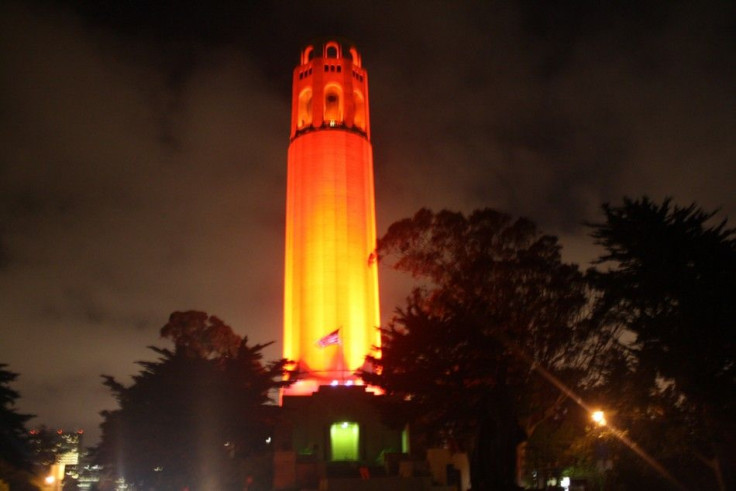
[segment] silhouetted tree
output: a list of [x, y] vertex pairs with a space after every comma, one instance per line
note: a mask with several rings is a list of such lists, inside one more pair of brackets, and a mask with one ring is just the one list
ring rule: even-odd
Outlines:
[[423, 209], [412, 218], [394, 223], [378, 244], [378, 256], [396, 269], [407, 272], [422, 282], [384, 330], [380, 356], [371, 357], [376, 372], [363, 374], [366, 379], [402, 401], [386, 412], [397, 423], [411, 421], [414, 426], [436, 430], [435, 437], [453, 441], [471, 451], [471, 475], [474, 489], [510, 489], [515, 487], [516, 447], [544, 421], [560, 415], [566, 396], [536, 374], [534, 365], [546, 366], [571, 384], [584, 380], [586, 366], [594, 362], [594, 332], [586, 321], [586, 281], [576, 266], [562, 262], [556, 237], [541, 234], [532, 222], [488, 209], [475, 211], [468, 216], [447, 211], [436, 213]]
[[596, 242], [607, 249], [596, 263], [609, 268], [591, 273], [595, 284], [602, 292], [595, 311], [606, 323], [621, 325], [634, 335], [630, 344], [632, 360], [619, 380], [635, 378], [639, 393], [632, 387], [623, 392], [624, 384], [612, 387], [612, 394], [619, 393], [621, 417], [636, 437], [662, 443], [659, 454], [680, 474], [699, 461], [711, 468], [721, 489], [735, 489], [733, 483], [736, 400], [736, 236], [725, 220], [712, 224], [716, 212], [705, 212], [694, 204], [684, 207], [673, 205], [669, 199], [658, 205], [646, 197], [637, 200], [625, 199], [621, 206], [604, 205], [605, 222], [591, 225]]
[[[159, 356], [159, 360], [139, 362], [143, 370], [133, 377], [132, 385], [126, 386], [109, 376], [104, 376], [105, 383], [118, 401], [119, 409], [103, 412], [102, 439], [96, 451], [97, 460], [135, 484], [164, 489], [242, 489], [244, 477], [241, 473], [245, 459], [267, 450], [266, 440], [275, 421], [276, 407], [269, 404], [269, 391], [281, 387], [285, 366], [284, 360], [264, 364], [261, 351], [268, 345], [249, 346], [247, 338], [242, 339], [233, 333], [231, 328], [218, 320], [208, 325], [217, 327], [215, 339], [207, 339], [207, 314], [198, 312], [172, 313], [177, 322], [166, 324], [161, 334], [175, 338], [175, 351], [151, 347]], [[229, 348], [236, 337], [239, 342], [234, 350]], [[192, 325], [183, 325], [182, 319], [192, 320]], [[184, 338], [196, 339], [196, 343], [180, 341]], [[178, 326], [172, 337], [171, 324]], [[204, 325], [204, 332], [197, 330]]]
[[20, 394], [9, 386], [19, 375], [6, 369], [7, 365], [0, 363], [0, 483], [4, 481], [13, 489], [37, 489], [29, 483], [32, 476], [31, 472], [33, 467], [31, 453], [29, 448], [25, 423], [33, 416], [19, 413], [15, 406]]
[[207, 359], [212, 358], [225, 358], [234, 356], [241, 344], [241, 338], [227, 325], [220, 318], [198, 311], [189, 311], [181, 312], [177, 311], [171, 314], [168, 323], [161, 328], [161, 337], [173, 341], [176, 352], [182, 352], [188, 355]]

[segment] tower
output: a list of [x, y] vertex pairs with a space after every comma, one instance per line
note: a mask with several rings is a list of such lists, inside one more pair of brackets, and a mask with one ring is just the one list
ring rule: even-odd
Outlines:
[[[344, 462], [375, 462], [379, 457], [406, 447], [401, 431], [385, 426], [375, 403], [378, 396], [371, 388], [364, 387], [354, 372], [363, 367], [366, 355], [380, 343], [377, 264], [369, 259], [376, 246], [374, 186], [367, 75], [356, 47], [343, 41], [334, 39], [309, 45], [301, 51], [300, 63], [293, 71], [292, 110], [287, 179], [284, 315], [284, 357], [298, 363], [300, 378], [281, 393], [282, 412], [274, 437], [274, 489], [315, 489], [327, 478], [327, 466], [334, 464], [345, 472]], [[416, 482], [408, 489], [418, 489]]]
[[377, 265], [369, 259], [376, 243], [374, 185], [368, 97], [368, 79], [356, 47], [337, 39], [309, 45], [301, 51], [300, 63], [293, 71], [292, 108], [287, 180], [283, 356], [298, 363], [302, 378], [285, 391], [284, 395], [309, 395], [326, 384], [357, 385], [362, 383], [353, 373], [363, 366], [365, 357], [380, 341]]

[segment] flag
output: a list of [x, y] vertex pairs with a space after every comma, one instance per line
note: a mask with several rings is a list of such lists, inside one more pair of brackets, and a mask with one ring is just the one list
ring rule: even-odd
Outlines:
[[334, 331], [321, 338], [317, 341], [317, 345], [321, 348], [325, 348], [327, 346], [335, 344], [340, 344], [339, 328]]

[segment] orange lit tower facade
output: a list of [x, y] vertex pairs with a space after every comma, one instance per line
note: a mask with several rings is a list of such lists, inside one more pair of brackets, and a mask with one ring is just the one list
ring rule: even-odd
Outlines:
[[287, 184], [284, 315], [284, 357], [297, 362], [302, 375], [299, 381], [285, 391], [284, 395], [310, 395], [321, 385], [360, 385], [354, 372], [363, 366], [366, 354], [380, 344], [377, 264], [369, 259], [376, 245], [373, 163], [369, 118], [368, 78], [355, 47], [342, 41], [333, 40], [310, 45], [302, 50], [300, 64], [293, 71], [292, 109]]

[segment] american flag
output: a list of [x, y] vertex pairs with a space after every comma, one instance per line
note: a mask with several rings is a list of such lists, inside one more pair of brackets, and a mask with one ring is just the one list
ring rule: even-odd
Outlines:
[[321, 338], [317, 341], [317, 345], [321, 348], [325, 348], [327, 346], [335, 344], [340, 344], [339, 328], [334, 331], [328, 334]]

